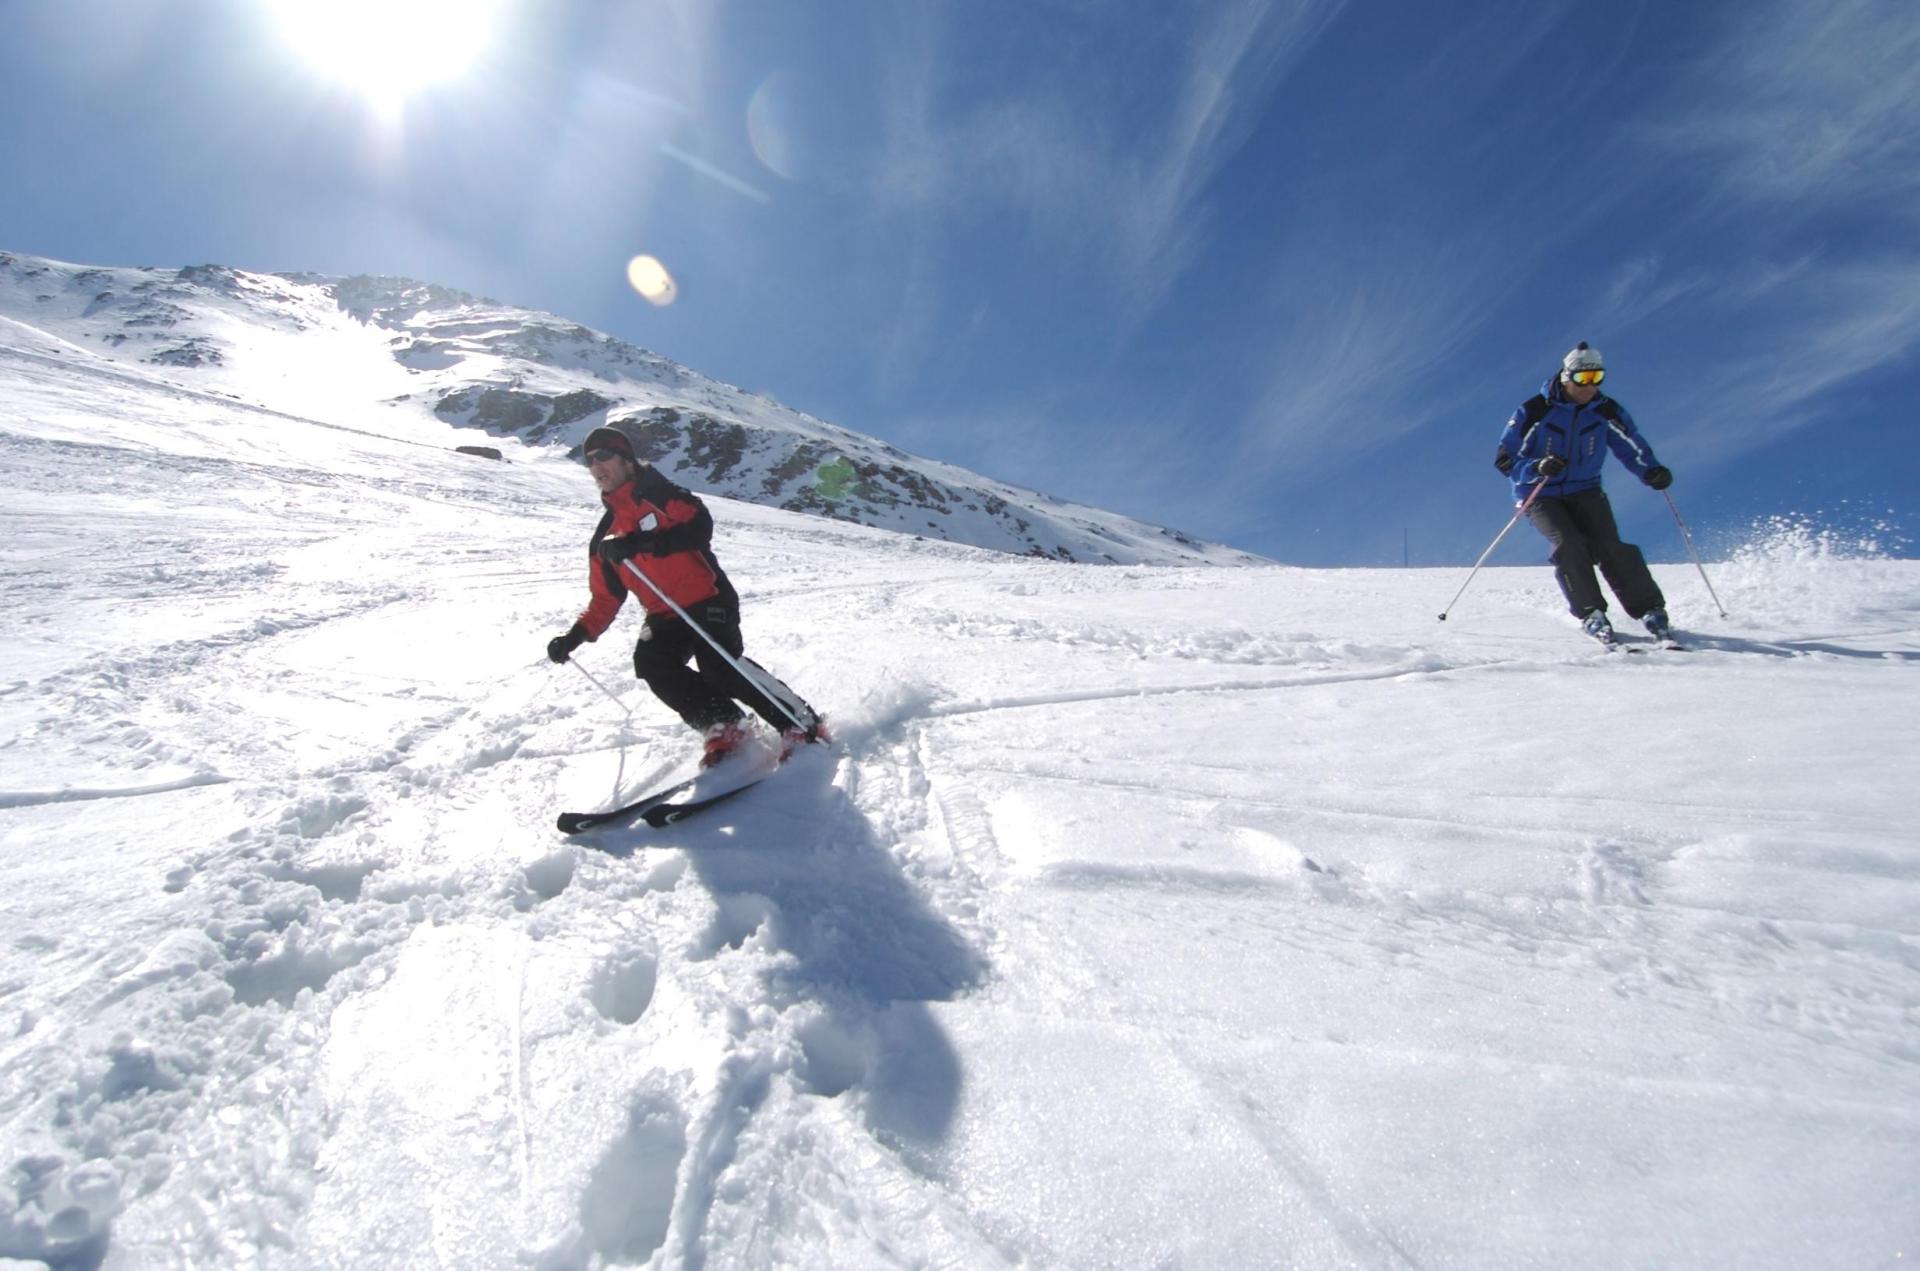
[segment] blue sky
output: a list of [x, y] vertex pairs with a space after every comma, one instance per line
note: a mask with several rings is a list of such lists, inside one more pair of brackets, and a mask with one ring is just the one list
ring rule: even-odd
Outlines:
[[[340, 57], [294, 41], [270, 0], [3, 0], [10, 38], [0, 43], [0, 248], [104, 265], [221, 263], [262, 270], [403, 274], [558, 313], [832, 421], [987, 474], [1307, 565], [1470, 562], [1511, 513], [1490, 457], [1505, 418], [1579, 338], [1603, 349], [1617, 395], [1677, 476], [1672, 492], [1700, 540], [1725, 547], [1758, 517], [1799, 513], [1848, 527], [1892, 517], [1908, 532], [1915, 503], [1913, 389], [1920, 349], [1920, 6], [1909, 3], [1256, 3], [1231, 0], [608, 3], [502, 0], [490, 40], [466, 69], [408, 93], [414, 70], [458, 43], [437, 35], [372, 89], [347, 83]], [[1683, 558], [1667, 504], [1613, 467], [1608, 483], [1624, 527], [1658, 560]], [[673, 270], [677, 303], [649, 306], [625, 283], [625, 261], [644, 251]], [[1516, 530], [1497, 560], [1538, 560], [1540, 540]], [[384, 0], [376, 29], [392, 39], [409, 0]]]

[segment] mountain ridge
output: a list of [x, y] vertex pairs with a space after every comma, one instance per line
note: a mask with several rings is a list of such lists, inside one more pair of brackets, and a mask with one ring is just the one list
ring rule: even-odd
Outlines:
[[676, 480], [696, 489], [759, 504], [1002, 552], [1081, 563], [1185, 565], [1270, 565], [1267, 559], [1128, 516], [1070, 502], [923, 457], [694, 371], [666, 357], [560, 316], [513, 306], [439, 284], [391, 276], [252, 271], [212, 264], [169, 268], [80, 265], [0, 251], [0, 313], [53, 339], [120, 363], [135, 362], [181, 388], [217, 391], [273, 409], [365, 427], [373, 410], [422, 413], [445, 425], [575, 456], [591, 428], [614, 423], [635, 437], [637, 450]]

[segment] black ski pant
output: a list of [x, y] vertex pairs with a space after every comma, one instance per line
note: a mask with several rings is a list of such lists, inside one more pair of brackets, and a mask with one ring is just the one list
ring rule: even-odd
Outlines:
[[1608, 608], [1595, 575], [1596, 565], [1630, 617], [1638, 619], [1651, 610], [1665, 608], [1665, 602], [1638, 546], [1622, 542], [1609, 502], [1603, 490], [1594, 488], [1559, 498], [1536, 498], [1528, 512], [1528, 519], [1551, 544], [1556, 579], [1573, 615], [1577, 617]]
[[[736, 723], [744, 717], [738, 703], [745, 705], [779, 732], [792, 728], [795, 722], [760, 689], [719, 655], [710, 643], [677, 616], [671, 613], [649, 615], [635, 648], [634, 661], [636, 675], [645, 682], [657, 698], [695, 730], [704, 731], [715, 724]], [[737, 605], [718, 598], [687, 608], [687, 615], [731, 655], [784, 690], [795, 703], [802, 700], [790, 688], [744, 657]], [[803, 720], [810, 716], [810, 708], [800, 712]]]

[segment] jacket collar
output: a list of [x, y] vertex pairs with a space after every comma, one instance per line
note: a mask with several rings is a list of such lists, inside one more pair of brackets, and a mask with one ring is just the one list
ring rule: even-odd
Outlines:
[[611, 491], [601, 492], [600, 496], [604, 505], [610, 508], [614, 507], [619, 503], [637, 503], [635, 487], [635, 480], [631, 479], [617, 486]]

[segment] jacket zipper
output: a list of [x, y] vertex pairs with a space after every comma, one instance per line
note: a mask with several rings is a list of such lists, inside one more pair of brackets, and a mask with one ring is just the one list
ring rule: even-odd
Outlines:
[[[1564, 485], [1572, 466], [1572, 460], [1577, 449], [1578, 429], [1577, 425], [1578, 415], [1584, 406], [1568, 401], [1573, 408], [1566, 431], [1569, 451], [1567, 458], [1567, 467], [1555, 478], [1543, 478], [1541, 480]], [[1542, 458], [1552, 454], [1551, 441], [1549, 436], [1546, 453]]]

